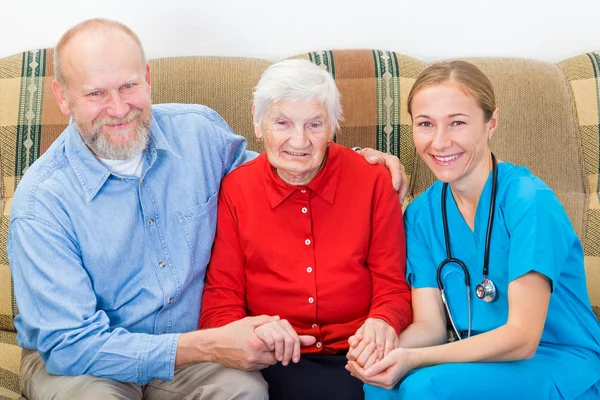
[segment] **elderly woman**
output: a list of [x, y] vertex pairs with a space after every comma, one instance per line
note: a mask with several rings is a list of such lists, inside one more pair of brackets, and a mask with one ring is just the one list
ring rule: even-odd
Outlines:
[[[417, 79], [408, 97], [408, 108], [413, 120], [413, 133], [416, 150], [439, 180], [407, 207], [405, 218], [407, 237], [407, 278], [412, 287], [414, 322], [399, 336], [399, 347], [365, 370], [360, 362], [350, 361], [349, 370], [366, 382], [389, 390], [367, 385], [365, 391], [367, 399], [576, 399], [598, 399], [600, 395], [600, 326], [592, 311], [586, 289], [582, 247], [563, 208], [550, 188], [527, 169], [496, 160], [490, 149], [489, 140], [498, 126], [498, 114], [492, 87], [486, 76], [474, 66], [465, 62], [455, 61], [431, 66]], [[459, 340], [446, 344], [446, 313]]]
[[265, 71], [255, 90], [253, 110], [256, 137], [265, 144], [265, 153], [236, 169], [223, 180], [219, 198], [217, 231], [202, 302], [200, 328], [218, 327], [250, 315], [266, 314], [274, 317], [271, 322], [256, 328], [255, 332], [273, 350], [280, 363], [263, 370], [272, 399], [363, 399], [362, 384], [344, 370], [349, 337], [358, 333], [362, 339], [360, 346], [368, 348], [373, 362], [395, 347], [397, 336], [411, 321], [410, 292], [405, 279], [405, 241], [400, 204], [384, 166], [369, 166], [360, 154], [332, 142], [341, 114], [340, 95], [330, 74], [306, 60], [289, 60], [274, 64]]

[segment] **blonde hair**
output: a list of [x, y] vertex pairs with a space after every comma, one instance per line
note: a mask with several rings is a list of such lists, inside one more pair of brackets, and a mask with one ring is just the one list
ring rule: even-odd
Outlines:
[[62, 53], [66, 45], [76, 36], [84, 32], [104, 30], [106, 32], [116, 29], [124, 33], [132, 39], [138, 45], [142, 59], [142, 64], [146, 65], [146, 59], [142, 44], [138, 36], [127, 26], [117, 21], [99, 18], [94, 18], [82, 22], [72, 27], [63, 34], [55, 47], [53, 60], [54, 66], [54, 77], [64, 88], [66, 81], [61, 65], [62, 59]]
[[414, 97], [420, 90], [449, 81], [459, 83], [475, 99], [482, 110], [484, 114], [484, 119], [486, 122], [490, 120], [496, 108], [495, 94], [491, 83], [484, 73], [474, 65], [464, 61], [452, 61], [448, 62], [442, 62], [434, 64], [424, 70], [419, 76], [412, 87], [408, 97], [408, 111], [412, 118], [412, 102]]

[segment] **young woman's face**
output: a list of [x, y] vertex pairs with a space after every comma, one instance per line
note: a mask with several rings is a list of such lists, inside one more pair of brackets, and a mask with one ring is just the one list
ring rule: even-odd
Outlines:
[[484, 170], [487, 177], [487, 167], [489, 160], [489, 148], [488, 141], [497, 126], [497, 109], [493, 114], [489, 121], [485, 121], [483, 111], [473, 96], [460, 84], [451, 81], [447, 81], [442, 83], [424, 88], [415, 94], [412, 101], [413, 131], [413, 138], [417, 152], [439, 180], [453, 184], [459, 184], [471, 175], [473, 171]]

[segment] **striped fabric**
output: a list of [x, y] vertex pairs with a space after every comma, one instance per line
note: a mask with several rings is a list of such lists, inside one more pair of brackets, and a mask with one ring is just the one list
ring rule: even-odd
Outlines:
[[66, 126], [67, 118], [60, 113], [51, 93], [52, 69], [52, 50], [34, 50], [0, 60], [0, 173], [2, 177], [1, 205], [3, 212], [0, 219], [0, 396], [7, 398], [19, 398], [18, 377], [20, 365], [20, 349], [17, 345], [12, 321], [17, 312], [5, 246], [7, 237], [10, 207], [16, 186], [27, 169], [49, 146]]
[[600, 319], [600, 184], [599, 180], [600, 166], [599, 138], [600, 132], [600, 52], [592, 52], [574, 57], [563, 61], [558, 64], [566, 76], [571, 89], [579, 126], [578, 132], [583, 152], [584, 166], [590, 193], [587, 209], [587, 230], [584, 240], [586, 270], [591, 300], [596, 314]]

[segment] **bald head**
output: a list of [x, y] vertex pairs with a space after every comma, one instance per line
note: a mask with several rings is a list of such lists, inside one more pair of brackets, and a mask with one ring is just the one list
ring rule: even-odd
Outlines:
[[94, 48], [101, 46], [109, 46], [124, 45], [128, 47], [133, 46], [139, 54], [142, 66], [146, 64], [146, 60], [143, 48], [139, 37], [129, 28], [125, 25], [119, 22], [111, 20], [98, 18], [84, 21], [65, 32], [56, 45], [54, 55], [54, 71], [55, 79], [65, 88], [69, 77], [69, 63], [76, 64], [80, 62], [79, 58], [84, 59], [86, 51], [94, 51]]

